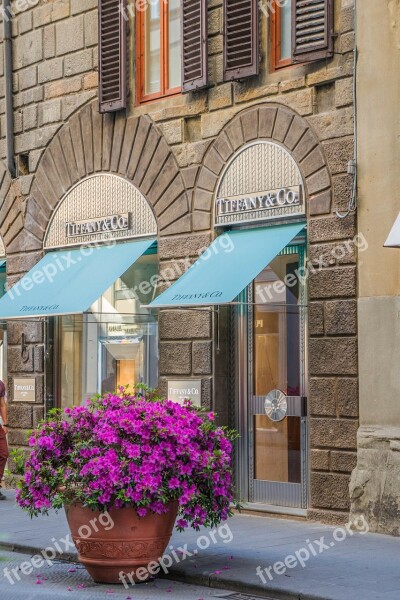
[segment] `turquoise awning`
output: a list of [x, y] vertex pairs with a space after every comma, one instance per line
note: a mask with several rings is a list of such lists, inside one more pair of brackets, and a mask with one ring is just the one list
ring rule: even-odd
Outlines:
[[36, 265], [0, 299], [0, 319], [8, 319], [75, 314], [83, 313], [126, 271], [148, 250], [155, 240], [151, 239], [111, 245], [93, 246], [60, 251], [50, 252]]
[[305, 227], [305, 223], [292, 224], [234, 231], [219, 236], [207, 250], [181, 278], [150, 304], [151, 308], [217, 305], [231, 303], [243, 290], [301, 231]]

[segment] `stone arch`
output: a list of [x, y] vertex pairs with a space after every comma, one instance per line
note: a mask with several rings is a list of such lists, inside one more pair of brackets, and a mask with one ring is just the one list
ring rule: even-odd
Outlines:
[[[54, 210], [45, 234], [44, 245], [45, 250], [58, 248], [69, 245], [79, 245], [85, 242], [85, 235], [80, 236], [75, 233], [72, 237], [67, 234], [66, 223], [83, 221], [88, 222], [97, 220], [100, 215], [133, 215], [133, 219], [120, 216], [120, 224], [117, 226], [118, 218], [112, 221], [117, 228], [116, 233], [117, 239], [121, 240], [147, 236], [156, 237], [158, 233], [156, 218], [149, 203], [132, 182], [116, 174], [102, 172], [88, 177], [71, 188]], [[109, 239], [110, 233], [108, 229], [105, 233], [97, 230], [93, 237], [98, 241]]]
[[331, 212], [332, 196], [331, 178], [322, 146], [318, 138], [306, 120], [290, 108], [277, 104], [260, 104], [244, 110], [237, 114], [222, 130], [207, 151], [197, 180], [194, 198], [194, 209], [211, 215], [213, 211], [214, 199], [220, 177], [227, 163], [244, 147], [250, 143], [259, 140], [267, 140], [277, 143], [287, 150], [297, 163], [303, 178], [307, 204], [308, 215], [325, 214]]
[[5, 256], [5, 249], [9, 240], [12, 239], [14, 229], [22, 229], [23, 225], [21, 206], [21, 200], [17, 185], [13, 182], [4, 162], [0, 161], [0, 245], [0, 256]]
[[123, 177], [132, 182], [146, 199], [154, 212], [160, 234], [164, 236], [170, 235], [178, 231], [190, 231], [191, 220], [189, 199], [180, 170], [173, 154], [163, 135], [147, 115], [126, 117], [125, 113], [111, 113], [103, 115], [98, 113], [98, 103], [94, 101], [72, 116], [70, 120], [57, 132], [41, 158], [27, 203], [25, 227], [36, 240], [42, 244], [48, 224], [59, 203], [73, 186], [90, 176], [102, 173], [112, 173]]

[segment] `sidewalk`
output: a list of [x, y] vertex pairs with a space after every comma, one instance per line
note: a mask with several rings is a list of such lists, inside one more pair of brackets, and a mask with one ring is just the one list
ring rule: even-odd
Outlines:
[[[246, 516], [236, 516], [228, 522], [233, 539], [227, 543], [229, 537], [225, 528], [222, 535], [217, 534], [206, 550], [199, 549], [199, 536], [210, 539], [209, 533], [205, 530], [198, 534], [191, 530], [181, 534], [175, 533], [170, 544], [177, 550], [187, 544], [189, 552], [197, 549], [197, 555], [184, 560], [170, 568], [169, 578], [215, 588], [226, 589], [258, 597], [285, 600], [400, 600], [400, 538], [367, 533], [355, 533], [351, 535], [344, 530], [320, 524], [274, 518]], [[66, 536], [69, 531], [63, 512], [32, 520], [15, 505], [12, 492], [6, 492], [9, 501], [0, 503], [0, 547], [28, 553], [36, 553]], [[271, 567], [268, 574], [263, 570], [264, 583], [256, 571], [258, 566], [265, 568]], [[63, 557], [72, 560], [76, 560], [76, 554], [71, 550]], [[283, 564], [286, 558], [288, 568]]]

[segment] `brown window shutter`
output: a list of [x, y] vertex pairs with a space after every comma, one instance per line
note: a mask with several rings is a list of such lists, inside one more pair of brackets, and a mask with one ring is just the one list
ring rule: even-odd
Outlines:
[[292, 31], [293, 63], [310, 62], [332, 57], [334, 50], [334, 0], [293, 0], [292, 23]]
[[258, 4], [257, 0], [224, 0], [223, 6], [224, 12], [224, 80], [229, 81], [235, 79], [239, 79], [259, 74], [259, 17]]
[[181, 20], [182, 26], [182, 92], [188, 92], [203, 88], [207, 86], [208, 74], [207, 40], [208, 32], [207, 0], [181, 0], [181, 6], [182, 16]]
[[127, 41], [126, 0], [99, 0], [99, 111], [102, 113], [116, 111], [127, 107]]

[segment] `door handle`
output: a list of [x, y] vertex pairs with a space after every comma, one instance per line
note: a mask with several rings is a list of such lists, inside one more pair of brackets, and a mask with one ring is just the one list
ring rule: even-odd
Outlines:
[[307, 415], [307, 397], [301, 396], [287, 396], [288, 410], [287, 416], [306, 417]]
[[[307, 416], [307, 397], [303, 396], [286, 396], [287, 409], [285, 417], [299, 417], [299, 418]], [[251, 410], [253, 414], [265, 414], [265, 402], [268, 396], [253, 396], [251, 404]]]

